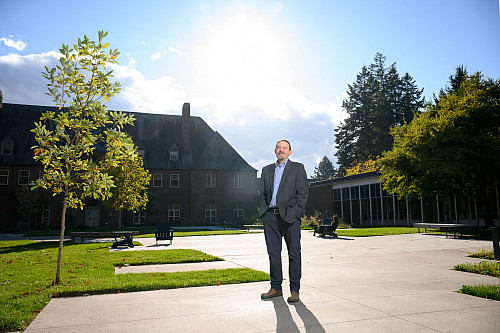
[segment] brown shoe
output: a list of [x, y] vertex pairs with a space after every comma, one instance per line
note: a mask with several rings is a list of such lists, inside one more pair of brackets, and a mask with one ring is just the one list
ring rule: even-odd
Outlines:
[[267, 299], [279, 296], [282, 296], [282, 290], [277, 290], [273, 288], [272, 288], [266, 293], [262, 293], [261, 295], [261, 299]]
[[290, 303], [294, 303], [299, 301], [300, 300], [299, 296], [299, 292], [295, 291], [291, 291], [291, 295], [292, 296], [288, 297], [287, 301]]

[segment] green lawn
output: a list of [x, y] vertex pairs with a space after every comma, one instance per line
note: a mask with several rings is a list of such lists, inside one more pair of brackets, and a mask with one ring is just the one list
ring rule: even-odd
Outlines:
[[[471, 257], [484, 259], [488, 259], [488, 261], [482, 261], [478, 263], [472, 263], [468, 262], [463, 264], [456, 265], [453, 270], [456, 270], [492, 276], [500, 278], [500, 261], [494, 259], [493, 251], [489, 251], [482, 249], [476, 253], [468, 255]], [[490, 284], [468, 285], [463, 285], [459, 292], [471, 295], [500, 301], [500, 283], [498, 284]]]
[[0, 280], [3, 285], [0, 289], [0, 332], [20, 330], [26, 328], [33, 319], [44, 307], [52, 297], [74, 296], [88, 294], [102, 294], [213, 285], [241, 283], [269, 280], [269, 274], [249, 269], [231, 269], [173, 273], [114, 274], [114, 266], [179, 263], [213, 261], [222, 259], [194, 250], [168, 250], [109, 252], [108, 248], [112, 243], [97, 243], [64, 245], [60, 285], [54, 285], [58, 246], [58, 242], [6, 241], [0, 241]]
[[339, 236], [358, 237], [379, 236], [396, 235], [403, 234], [418, 233], [418, 229], [410, 227], [379, 227], [377, 228], [361, 228], [341, 229], [337, 229], [336, 232]]

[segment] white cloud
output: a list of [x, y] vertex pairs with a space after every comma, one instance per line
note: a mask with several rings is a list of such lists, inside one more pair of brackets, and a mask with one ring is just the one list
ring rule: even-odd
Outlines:
[[20, 51], [22, 51], [27, 45], [26, 43], [20, 40], [16, 41], [12, 40], [14, 39], [2, 37], [1, 39], [0, 37], [0, 42], [2, 42], [5, 46], [16, 49]]
[[156, 61], [160, 59], [162, 56], [162, 52], [154, 52], [151, 56], [151, 58], [150, 58], [152, 61]]
[[131, 57], [128, 64], [129, 67], [133, 67], [136, 63], [136, 61], [134, 57]]
[[273, 151], [276, 141], [283, 138], [291, 140], [293, 151], [292, 160], [300, 161], [305, 165], [308, 176], [312, 177], [314, 169], [321, 158], [325, 155], [335, 163], [334, 129], [346, 117], [346, 113], [342, 110], [340, 97], [334, 102], [328, 101], [320, 102], [312, 100], [296, 89], [289, 87], [268, 92], [276, 98], [262, 99], [257, 98], [251, 103], [245, 103], [246, 101], [205, 98], [193, 98], [188, 100], [191, 104], [192, 113], [201, 116], [215, 130], [219, 131], [225, 138], [243, 157], [246, 161], [260, 172], [262, 166], [273, 162], [275, 158]]
[[180, 56], [184, 55], [182, 53], [182, 52], [173, 47], [169, 47], [169, 51], [171, 51], [175, 53]]
[[55, 66], [58, 61], [60, 54], [54, 51], [50, 51], [42, 54], [32, 54], [23, 56], [16, 54], [11, 54], [0, 57], [0, 86], [3, 92], [4, 98], [4, 102], [9, 103], [48, 105], [52, 104], [51, 98], [44, 93], [47, 91], [46, 85], [47, 81], [41, 76], [45, 66], [51, 68]]
[[120, 94], [114, 97], [110, 104], [111, 108], [121, 109], [131, 111], [154, 113], [163, 113], [167, 114], [180, 113], [182, 105], [185, 101], [185, 94], [182, 88], [174, 83], [173, 78], [165, 76], [152, 79], [146, 79], [143, 74], [136, 70], [125, 66], [113, 65], [114, 75], [115, 79], [121, 83], [122, 87]]

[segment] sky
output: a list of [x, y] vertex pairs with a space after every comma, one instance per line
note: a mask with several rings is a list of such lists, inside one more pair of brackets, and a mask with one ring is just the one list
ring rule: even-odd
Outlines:
[[245, 160], [260, 173], [263, 166], [275, 161], [274, 148], [276, 141], [285, 138], [291, 142], [293, 151], [290, 159], [304, 164], [309, 177], [313, 176], [315, 168], [324, 155], [336, 164], [334, 130], [347, 116], [341, 105], [362, 67], [372, 64], [376, 52], [386, 56], [386, 66], [395, 62], [399, 75], [411, 74], [427, 100], [448, 84], [448, 79], [458, 65], [465, 65], [470, 74], [480, 70], [487, 78], [500, 79], [500, 19], [499, 0], [324, 0], [240, 1], [236, 0], [130, 1], [0, 0], [0, 88], [3, 92], [4, 102], [34, 105], [55, 105], [47, 93], [46, 81], [41, 74], [45, 66], [54, 67], [60, 55], [58, 51], [62, 44], [72, 44], [85, 35], [96, 41], [98, 30], [109, 31], [106, 41], [121, 52], [114, 67], [115, 79], [122, 84], [122, 91], [107, 104], [110, 109], [128, 111], [180, 115], [183, 103], [190, 102], [192, 116], [202, 117], [214, 131], [218, 131]]

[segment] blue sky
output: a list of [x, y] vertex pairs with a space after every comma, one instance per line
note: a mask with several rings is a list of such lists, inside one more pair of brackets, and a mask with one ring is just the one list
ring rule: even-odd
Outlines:
[[335, 163], [334, 130], [346, 116], [341, 107], [348, 85], [353, 83], [362, 66], [371, 64], [376, 53], [380, 51], [387, 59], [387, 66], [395, 62], [400, 75], [411, 74], [428, 99], [445, 86], [458, 65], [465, 65], [470, 73], [481, 71], [485, 76], [495, 79], [500, 78], [500, 16], [498, 0], [432, 0], [410, 1], [401, 0], [303, 1], [112, 1], [72, 1], [0, 0], [0, 86], [6, 103], [51, 105], [41, 73], [45, 65], [53, 68], [58, 58], [57, 51], [63, 43], [71, 45], [84, 35], [96, 40], [98, 30], [109, 31], [106, 41], [121, 52], [115, 71], [115, 78], [122, 83], [122, 92], [108, 104], [113, 109], [155, 113], [180, 114], [183, 102], [191, 102], [191, 115], [201, 117], [218, 132], [257, 170], [274, 161], [273, 146], [278, 139], [287, 138], [292, 142], [293, 153], [291, 159], [304, 163], [309, 176], [313, 175], [314, 168], [325, 154]]

